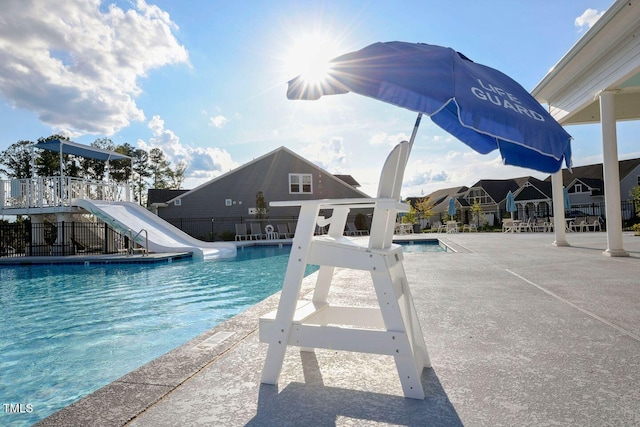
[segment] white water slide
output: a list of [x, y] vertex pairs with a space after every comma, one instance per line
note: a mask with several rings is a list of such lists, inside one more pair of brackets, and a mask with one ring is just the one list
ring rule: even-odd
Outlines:
[[[138, 234], [134, 241], [144, 246], [148, 234], [148, 251], [153, 252], [192, 252], [194, 258], [230, 258], [236, 256], [236, 247], [233, 243], [225, 242], [206, 242], [195, 239], [169, 223], [133, 202], [117, 202], [80, 199], [72, 199], [72, 205], [84, 209], [122, 233], [127, 233], [130, 229], [134, 236]], [[143, 232], [137, 234], [142, 230], [146, 230], [147, 235]]]

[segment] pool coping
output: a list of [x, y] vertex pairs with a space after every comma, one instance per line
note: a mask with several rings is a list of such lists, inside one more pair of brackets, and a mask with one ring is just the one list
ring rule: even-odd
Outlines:
[[16, 257], [0, 258], [0, 266], [18, 266], [41, 265], [54, 265], [63, 264], [74, 265], [117, 264], [144, 264], [167, 263], [192, 258], [192, 252], [179, 252], [177, 253], [152, 253], [144, 255], [140, 254], [129, 255], [123, 254], [114, 254], [54, 256]]

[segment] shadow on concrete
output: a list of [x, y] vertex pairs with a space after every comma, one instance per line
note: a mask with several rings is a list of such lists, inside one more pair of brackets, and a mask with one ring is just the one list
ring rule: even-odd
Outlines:
[[301, 352], [303, 364], [305, 383], [290, 382], [283, 390], [279, 391], [277, 386], [261, 384], [259, 392], [257, 414], [246, 426], [264, 426], [268, 425], [289, 426], [309, 425], [320, 426], [335, 426], [339, 420], [354, 420], [365, 426], [368, 421], [407, 426], [459, 426], [463, 425], [433, 369], [424, 369], [421, 380], [426, 395], [424, 400], [409, 399], [399, 396], [325, 386], [314, 353], [310, 352]]

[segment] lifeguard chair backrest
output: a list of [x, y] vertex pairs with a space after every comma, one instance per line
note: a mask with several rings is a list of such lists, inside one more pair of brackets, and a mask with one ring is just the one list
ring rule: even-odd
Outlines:
[[[407, 161], [410, 153], [411, 145], [408, 141], [403, 141], [395, 146], [385, 161], [381, 174], [377, 197], [393, 199], [395, 202], [399, 202], [401, 197], [401, 190], [404, 173]], [[388, 248], [392, 242], [397, 213], [396, 208], [390, 208], [390, 205], [377, 204], [374, 210], [370, 234], [369, 247], [373, 249], [381, 249]]]

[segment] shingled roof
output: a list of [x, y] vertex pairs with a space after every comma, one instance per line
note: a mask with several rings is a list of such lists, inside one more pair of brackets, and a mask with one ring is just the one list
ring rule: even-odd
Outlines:
[[[585, 179], [591, 179], [603, 181], [603, 163], [597, 163], [599, 164], [585, 165], [586, 166], [573, 167], [571, 172], [566, 169], [562, 169], [563, 185], [567, 186], [572, 183], [575, 179], [580, 179], [586, 183]], [[624, 160], [618, 161], [619, 167], [619, 174], [621, 180], [631, 173], [634, 169], [640, 165], [640, 158]], [[551, 182], [551, 175], [544, 180]]]

